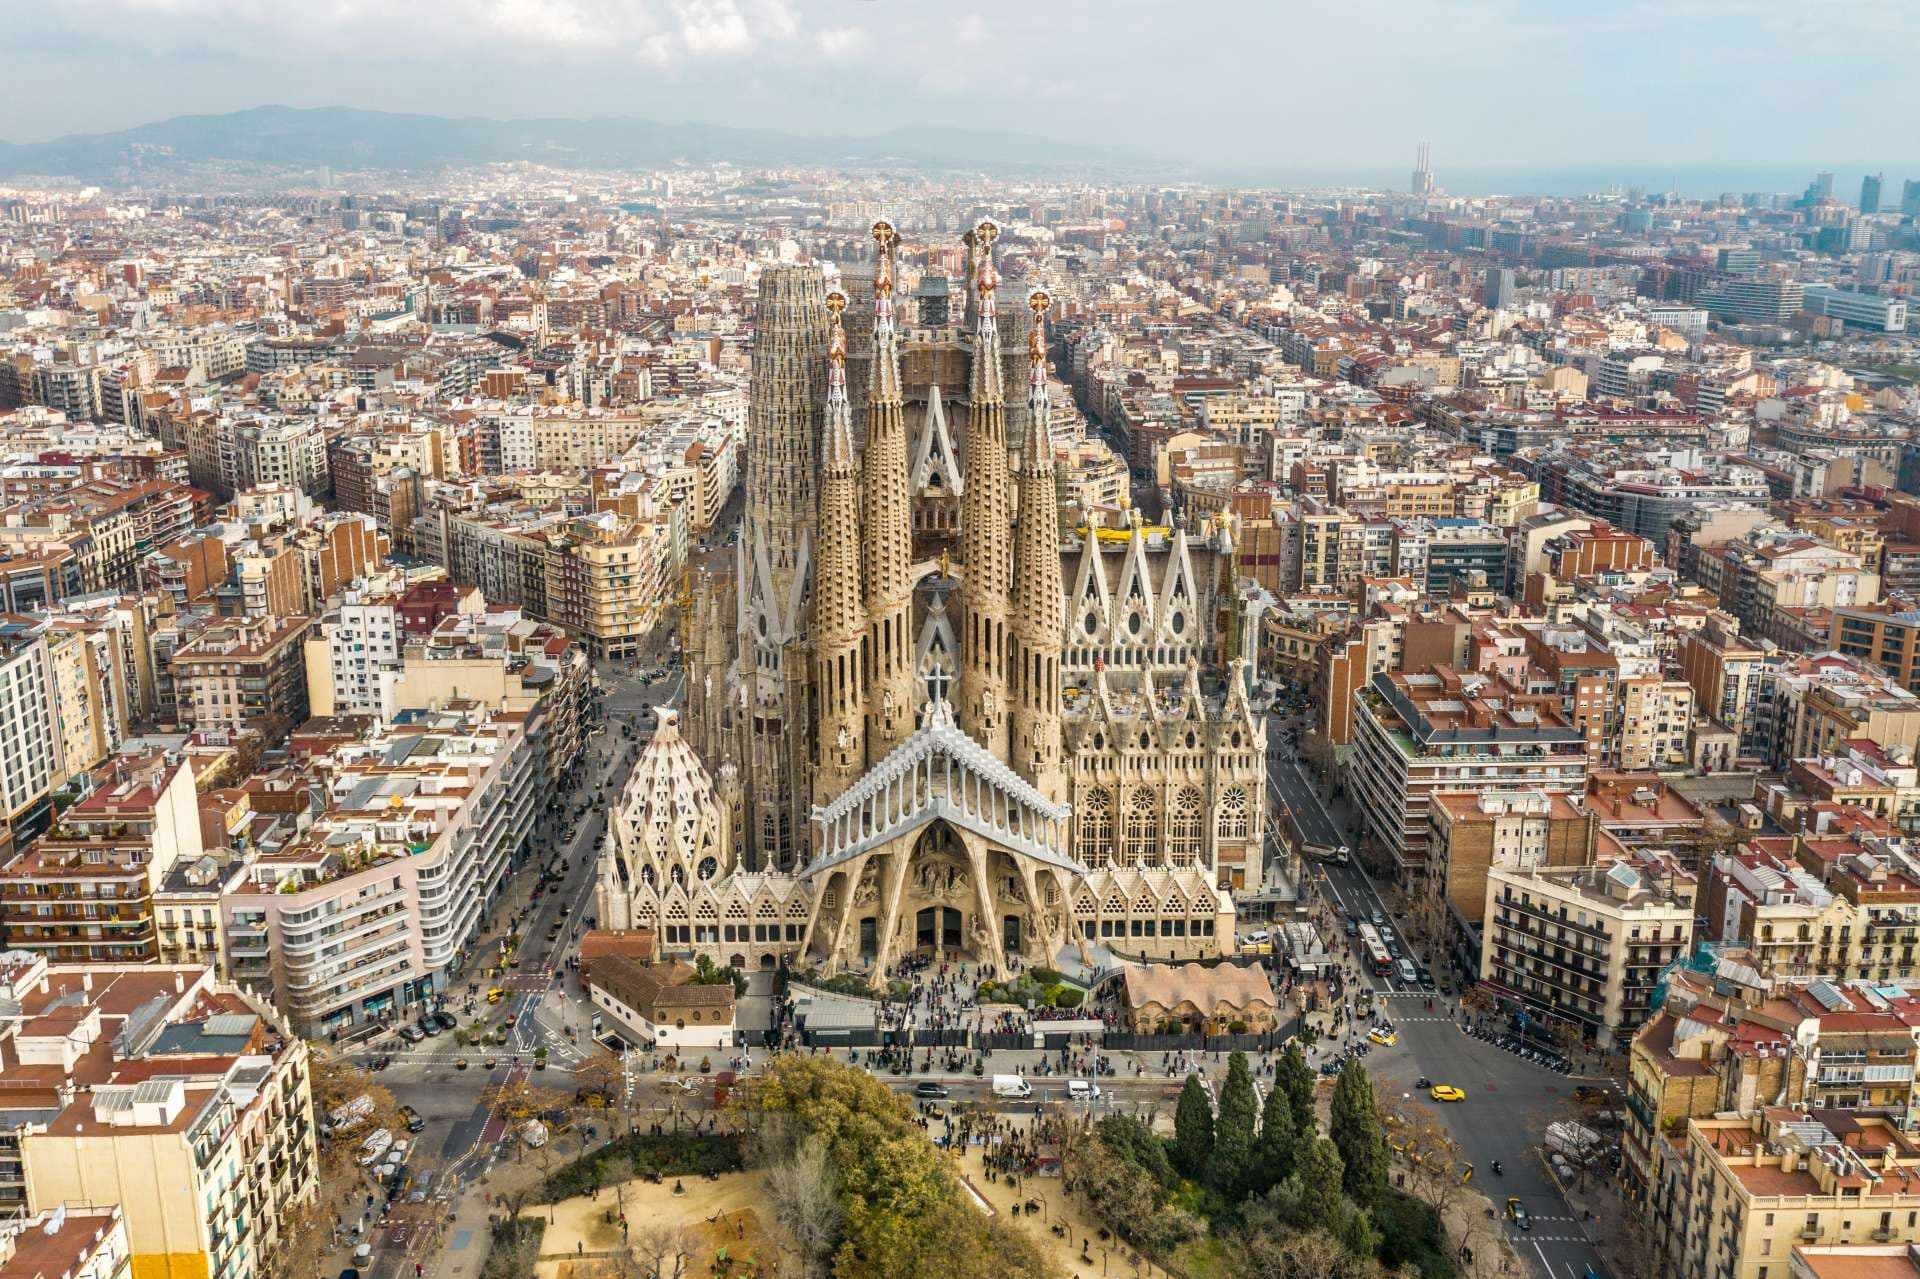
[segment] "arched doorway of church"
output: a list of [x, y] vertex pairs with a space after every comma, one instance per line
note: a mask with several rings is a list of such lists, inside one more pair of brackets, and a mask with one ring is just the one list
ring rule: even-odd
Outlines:
[[930, 952], [938, 948], [957, 950], [963, 945], [963, 915], [958, 909], [942, 906], [929, 906], [916, 911], [916, 949]]

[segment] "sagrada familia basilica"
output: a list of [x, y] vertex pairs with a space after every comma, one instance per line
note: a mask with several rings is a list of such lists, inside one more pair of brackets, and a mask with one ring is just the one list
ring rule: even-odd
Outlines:
[[1133, 510], [1062, 511], [1048, 408], [1045, 292], [1002, 314], [992, 221], [967, 233], [966, 307], [952, 322], [937, 314], [904, 326], [895, 312], [896, 230], [878, 222], [871, 275], [847, 273], [842, 291], [819, 266], [771, 265], [760, 274], [749, 410], [745, 519], [735, 573], [700, 592], [688, 651], [686, 724], [666, 710], [619, 803], [601, 861], [597, 908], [603, 926], [655, 928], [663, 954], [704, 954], [741, 968], [883, 969], [912, 953], [1050, 963], [1068, 947], [1167, 960], [1223, 954], [1233, 945], [1234, 893], [1259, 891], [1263, 875], [1265, 722], [1249, 703], [1248, 670], [1235, 651], [1247, 620], [1236, 592], [1228, 521], [1146, 526]]

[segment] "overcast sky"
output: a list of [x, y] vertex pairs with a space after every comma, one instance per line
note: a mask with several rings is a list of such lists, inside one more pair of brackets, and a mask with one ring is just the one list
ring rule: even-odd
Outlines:
[[1920, 108], [1920, 4], [1905, 0], [1813, 4], [1760, 0], [1049, 0], [522, 0], [0, 0], [9, 52], [0, 103], [0, 137], [19, 142], [272, 103], [504, 117], [621, 115], [821, 133], [862, 133], [918, 124], [1018, 129], [1073, 141], [1131, 142], [1205, 166], [1407, 168], [1417, 140], [1432, 139], [1436, 169], [1585, 164], [1899, 166], [1920, 152], [1909, 139]]

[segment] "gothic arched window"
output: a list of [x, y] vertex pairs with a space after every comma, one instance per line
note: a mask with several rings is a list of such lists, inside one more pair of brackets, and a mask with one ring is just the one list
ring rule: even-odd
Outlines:
[[1128, 796], [1121, 863], [1126, 866], [1135, 867], [1151, 864], [1153, 857], [1156, 828], [1155, 802], [1152, 791], [1146, 787], [1135, 787]]
[[1244, 840], [1249, 833], [1249, 809], [1247, 795], [1243, 788], [1237, 785], [1229, 788], [1223, 793], [1218, 809], [1218, 838], [1223, 841]]
[[1187, 786], [1177, 793], [1169, 819], [1168, 853], [1171, 866], [1178, 868], [1192, 867], [1199, 861], [1202, 849], [1204, 827], [1203, 800], [1198, 788]]
[[1113, 836], [1112, 796], [1104, 789], [1095, 789], [1087, 794], [1081, 808], [1077, 858], [1090, 870], [1105, 867], [1111, 859]]

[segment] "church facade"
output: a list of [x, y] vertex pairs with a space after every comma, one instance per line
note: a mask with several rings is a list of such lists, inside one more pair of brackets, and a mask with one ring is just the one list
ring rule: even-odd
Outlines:
[[1146, 525], [1134, 511], [1062, 511], [1047, 407], [1045, 322], [1052, 300], [1038, 289], [1002, 319], [993, 222], [968, 233], [967, 304], [955, 323], [901, 325], [894, 309], [896, 232], [876, 223], [873, 268], [832, 289], [820, 267], [772, 266], [761, 275], [749, 415], [746, 514], [735, 574], [700, 591], [687, 658], [687, 732], [666, 713], [621, 799], [599, 869], [599, 915], [607, 927], [654, 927], [666, 954], [706, 953], [733, 966], [879, 970], [912, 953], [1049, 964], [1068, 947], [1165, 960], [1225, 954], [1233, 945], [1234, 894], [1263, 887], [1265, 723], [1248, 700], [1249, 672], [1236, 650], [1249, 621], [1237, 591], [1229, 523]]

